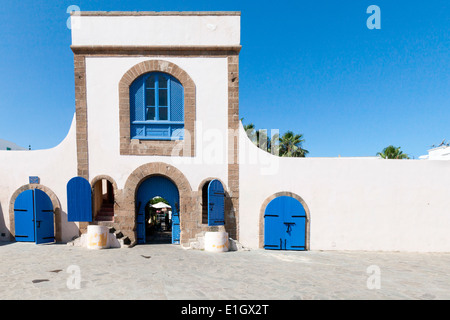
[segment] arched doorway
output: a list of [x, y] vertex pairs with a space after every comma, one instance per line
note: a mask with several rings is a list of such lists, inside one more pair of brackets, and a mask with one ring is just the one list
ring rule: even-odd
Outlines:
[[[169, 243], [180, 243], [180, 232], [179, 209], [180, 198], [177, 186], [167, 177], [160, 175], [154, 175], [145, 179], [139, 186], [136, 195], [136, 231], [137, 241], [139, 244], [156, 242], [160, 243], [167, 235], [170, 231]], [[153, 210], [163, 208], [165, 203], [167, 211], [162, 214], [163, 210]], [[166, 212], [170, 220], [166, 222]]]
[[308, 250], [308, 245], [307, 241], [308, 235], [308, 214], [303, 204], [297, 199], [291, 196], [280, 194], [270, 199], [265, 207], [263, 219], [264, 225], [264, 248], [270, 250]]
[[94, 184], [93, 182], [92, 191], [93, 211], [94, 217], [94, 221], [114, 221], [114, 204], [115, 202], [114, 187], [112, 182], [105, 178], [99, 178]]
[[54, 210], [52, 202], [49, 196], [43, 191], [39, 189], [32, 189], [21, 192], [14, 201], [14, 235], [17, 242], [34, 242], [37, 244], [50, 243], [55, 242], [54, 217]]

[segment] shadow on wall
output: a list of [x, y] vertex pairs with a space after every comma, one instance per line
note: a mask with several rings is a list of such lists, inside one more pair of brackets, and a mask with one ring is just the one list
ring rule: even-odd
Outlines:
[[[68, 215], [66, 211], [60, 210], [59, 212], [60, 218], [59, 216], [60, 221], [59, 226], [60, 230], [54, 230], [57, 235], [58, 243], [66, 243], [71, 241], [77, 238], [82, 234], [80, 234], [80, 230], [79, 228], [75, 222], [69, 222], [68, 219]], [[55, 216], [55, 219], [59, 218]]]

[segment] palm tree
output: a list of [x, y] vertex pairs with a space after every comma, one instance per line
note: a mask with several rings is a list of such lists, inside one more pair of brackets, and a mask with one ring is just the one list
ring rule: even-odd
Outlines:
[[310, 152], [307, 150], [302, 148], [302, 143], [306, 141], [303, 138], [303, 134], [295, 134], [291, 131], [287, 131], [279, 140], [279, 155], [283, 157], [304, 157]]
[[375, 155], [379, 156], [384, 159], [410, 159], [408, 155], [403, 153], [400, 149], [402, 148], [400, 147], [396, 147], [392, 145], [387, 146], [389, 147], [384, 148], [382, 152], [379, 152]]

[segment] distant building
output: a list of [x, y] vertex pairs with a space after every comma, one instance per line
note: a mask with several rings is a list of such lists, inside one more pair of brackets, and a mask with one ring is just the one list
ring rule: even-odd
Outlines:
[[0, 150], [26, 150], [26, 148], [21, 147], [14, 143], [6, 140], [0, 139]]
[[419, 157], [419, 159], [424, 160], [450, 160], [450, 146], [446, 145], [441, 145], [443, 146], [436, 147], [428, 150], [428, 155], [423, 155]]

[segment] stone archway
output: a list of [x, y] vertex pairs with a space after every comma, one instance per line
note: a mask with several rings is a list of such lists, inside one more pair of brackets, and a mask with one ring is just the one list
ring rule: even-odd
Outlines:
[[294, 193], [290, 192], [282, 191], [284, 192], [279, 192], [272, 195], [265, 199], [261, 207], [259, 217], [259, 243], [258, 241], [259, 248], [264, 248], [264, 216], [267, 205], [274, 199], [283, 196], [287, 196], [295, 199], [299, 201], [305, 210], [306, 214], [306, 240], [305, 242], [306, 246], [305, 250], [310, 250], [310, 212], [309, 208], [306, 203], [301, 197]]
[[169, 164], [161, 162], [155, 162], [142, 165], [133, 171], [128, 178], [120, 196], [118, 210], [115, 218], [117, 226], [124, 234], [130, 238], [132, 242], [136, 241], [136, 194], [141, 183], [151, 176], [156, 175], [161, 175], [171, 180], [178, 188], [180, 200], [180, 229], [181, 227], [180, 243], [184, 244], [188, 242], [189, 238], [195, 236], [200, 229], [198, 222], [197, 212], [195, 204], [196, 197], [193, 197], [192, 189], [188, 180], [180, 170]]
[[93, 209], [94, 221], [98, 221], [96, 217], [100, 217], [97, 213], [102, 210], [105, 200], [102, 193], [103, 186], [103, 182], [106, 182], [106, 189], [107, 204], [105, 204], [109, 209], [109, 216], [106, 216], [107, 219], [100, 219], [100, 221], [114, 221], [114, 212], [118, 209], [116, 199], [118, 195], [118, 191], [117, 184], [113, 178], [107, 175], [99, 175], [92, 179], [91, 184], [93, 204]]
[[14, 192], [11, 198], [9, 205], [10, 234], [10, 240], [13, 241], [15, 240], [15, 230], [14, 209], [14, 205], [17, 197], [23, 192], [27, 190], [36, 189], [42, 190], [44, 192], [50, 197], [53, 206], [54, 214], [55, 242], [62, 242], [61, 221], [61, 217], [62, 211], [60, 202], [58, 198], [54, 192], [49, 188], [43, 185], [37, 184], [28, 184], [22, 186]]

